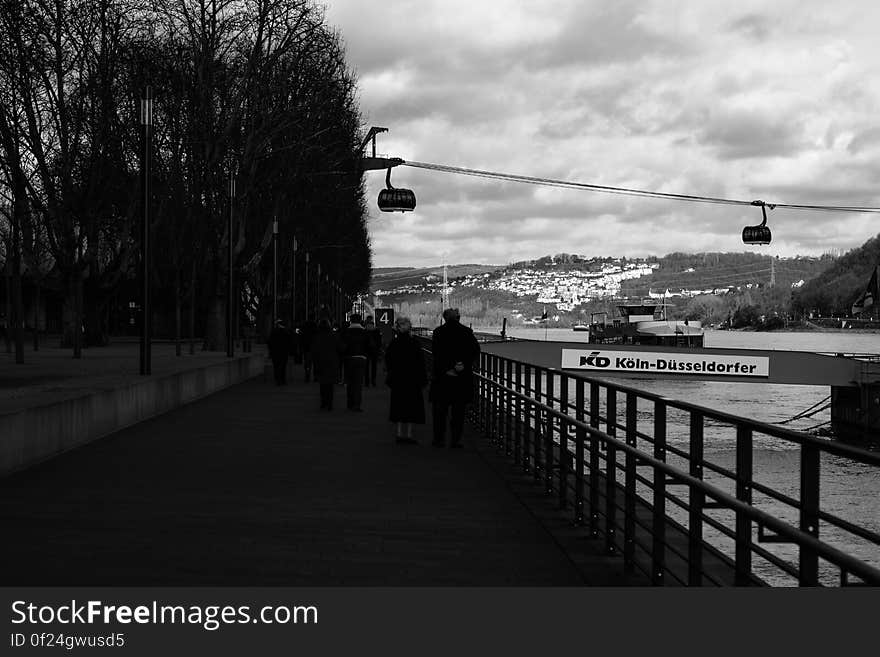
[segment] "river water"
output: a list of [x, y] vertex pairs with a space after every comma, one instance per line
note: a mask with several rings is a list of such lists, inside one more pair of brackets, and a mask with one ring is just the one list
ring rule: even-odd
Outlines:
[[[756, 383], [734, 383], [688, 380], [618, 379], [602, 377], [614, 382], [752, 419], [775, 424], [791, 418], [825, 399], [831, 393], [828, 386], [787, 385]], [[880, 534], [880, 469], [837, 457], [823, 456], [821, 464], [821, 509]], [[706, 331], [705, 343], [707, 347], [880, 354], [880, 333], [821, 332], [797, 333], [776, 332], [768, 333], [725, 331]], [[800, 452], [796, 444], [756, 435], [754, 443], [754, 469], [756, 481], [799, 499]], [[707, 460], [732, 470], [735, 465], [735, 433], [728, 427], [716, 426], [708, 422], [705, 433], [705, 455]], [[820, 529], [820, 538], [880, 569], [880, 546], [861, 540], [822, 522]], [[513, 337], [540, 340], [586, 342], [586, 334], [565, 329], [518, 328], [507, 331]], [[686, 450], [688, 445], [686, 418], [670, 410], [668, 434], [670, 444]], [[754, 505], [797, 526], [797, 513], [786, 506], [756, 494]], [[811, 417], [785, 424], [789, 428], [805, 432], [830, 420], [830, 410], [825, 410]], [[756, 572], [774, 584], [783, 585], [791, 582], [773, 567], [761, 568], [756, 564]], [[795, 559], [797, 550], [788, 545], [771, 543], [763, 545], [782, 558]], [[823, 583], [837, 585], [839, 570], [819, 562]], [[639, 408], [640, 430], [644, 421], [650, 423], [651, 408]], [[726, 551], [731, 551], [732, 543], [721, 536], [711, 541]], [[715, 481], [707, 474], [708, 480], [731, 492], [730, 482]], [[498, 328], [486, 330], [497, 334]]]

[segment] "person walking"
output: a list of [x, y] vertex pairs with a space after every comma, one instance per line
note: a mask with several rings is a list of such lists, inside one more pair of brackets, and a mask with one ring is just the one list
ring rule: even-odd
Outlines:
[[432, 403], [433, 437], [433, 446], [444, 447], [447, 419], [450, 427], [450, 448], [460, 448], [464, 422], [465, 408], [472, 398], [473, 392], [473, 370], [479, 357], [480, 347], [471, 329], [460, 324], [460, 312], [456, 308], [447, 308], [443, 313], [444, 324], [434, 330], [432, 337], [432, 348], [433, 364], [430, 396]]
[[396, 442], [400, 444], [419, 444], [413, 437], [413, 424], [425, 424], [425, 410], [422, 390], [427, 383], [427, 376], [422, 348], [418, 340], [411, 335], [411, 321], [405, 317], [398, 317], [395, 323], [397, 334], [389, 344], [385, 354], [386, 384], [391, 388], [390, 399], [389, 419], [396, 424]]
[[382, 344], [382, 338], [379, 330], [376, 326], [372, 316], [367, 316], [364, 323], [369, 350], [367, 356], [364, 385], [375, 387], [376, 384], [378, 365]]
[[288, 359], [291, 351], [291, 341], [290, 336], [282, 321], [277, 320], [267, 340], [270, 357], [273, 363], [274, 377], [277, 386], [281, 386], [286, 385], [286, 371]]
[[367, 355], [369, 350], [365, 328], [361, 323], [361, 316], [357, 314], [351, 314], [350, 323], [343, 333], [342, 337], [344, 360], [345, 378], [348, 410], [361, 412], [362, 392]]
[[307, 384], [311, 381], [313, 364], [311, 350], [314, 337], [317, 327], [314, 317], [309, 317], [303, 324], [300, 336], [300, 347], [302, 354], [304, 373], [304, 380]]
[[333, 331], [329, 320], [323, 317], [318, 323], [316, 332], [311, 345], [312, 364], [314, 368], [315, 380], [319, 383], [320, 395], [320, 410], [332, 411], [333, 406], [334, 388], [337, 381], [339, 365], [341, 360], [340, 355], [342, 346], [337, 333]]

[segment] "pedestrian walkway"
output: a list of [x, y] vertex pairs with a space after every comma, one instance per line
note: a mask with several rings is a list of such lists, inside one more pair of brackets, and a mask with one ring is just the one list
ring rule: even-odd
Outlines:
[[[24, 364], [15, 364], [14, 355], [0, 350], [0, 415], [121, 387], [145, 380], [139, 373], [139, 343], [129, 338], [120, 338], [109, 346], [84, 348], [80, 359], [73, 359], [72, 349], [58, 347], [58, 340], [44, 340], [38, 352], [26, 348]], [[189, 343], [182, 344], [182, 356], [176, 356], [174, 344], [165, 342], [152, 344], [151, 374], [155, 377], [167, 375], [227, 362], [228, 358], [224, 352], [195, 350], [194, 354], [189, 354]], [[236, 356], [249, 355], [236, 350]]]
[[[364, 413], [344, 411], [344, 388], [336, 387], [336, 411], [318, 411], [318, 386], [299, 382], [280, 388], [256, 378], [125, 430], [0, 481], [0, 524], [5, 538], [0, 543], [4, 585], [577, 585], [604, 582], [577, 565], [516, 495], [502, 468], [494, 467], [492, 450], [466, 438], [466, 450], [434, 449], [424, 426], [419, 446], [395, 445], [387, 415], [388, 393], [383, 387], [364, 390]], [[603, 558], [591, 560], [594, 575], [606, 568]], [[626, 581], [614, 572], [617, 584]]]

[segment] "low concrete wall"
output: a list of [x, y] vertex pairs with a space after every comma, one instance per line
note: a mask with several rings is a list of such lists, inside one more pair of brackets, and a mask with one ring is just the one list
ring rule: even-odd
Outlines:
[[149, 379], [113, 390], [104, 391], [0, 416], [0, 477], [21, 470], [136, 423], [172, 410], [190, 402], [230, 386], [264, 374], [265, 357], [261, 354]]

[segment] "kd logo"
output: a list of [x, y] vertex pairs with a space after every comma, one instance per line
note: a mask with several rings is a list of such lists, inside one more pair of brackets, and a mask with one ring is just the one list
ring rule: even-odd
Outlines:
[[600, 356], [598, 351], [594, 351], [588, 356], [580, 356], [580, 366], [588, 365], [587, 366], [604, 368], [609, 366], [611, 362], [609, 358]]

